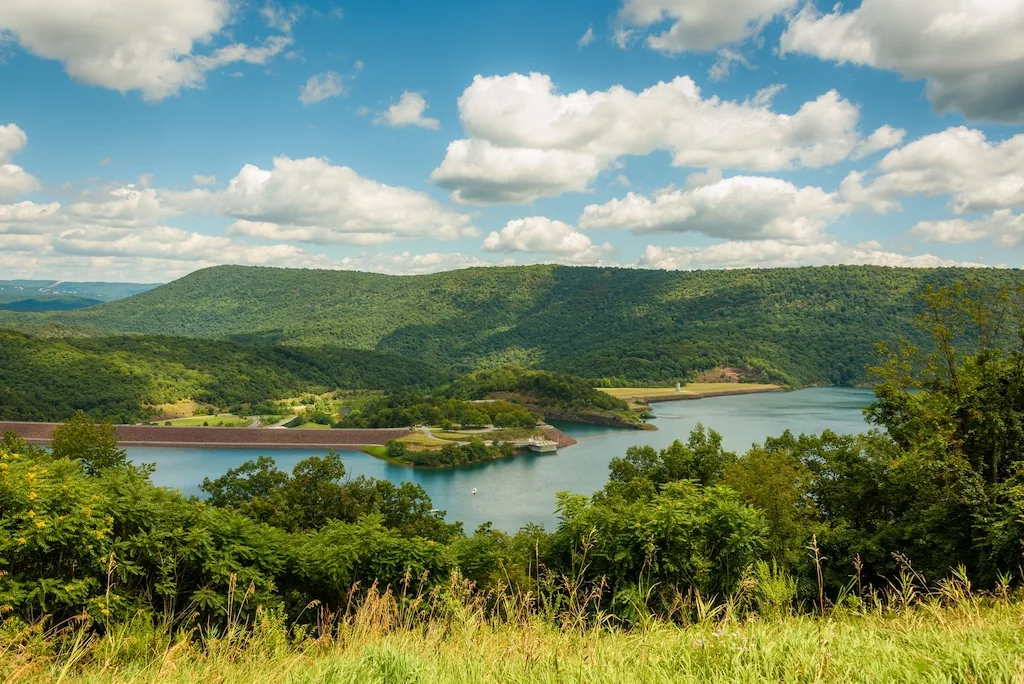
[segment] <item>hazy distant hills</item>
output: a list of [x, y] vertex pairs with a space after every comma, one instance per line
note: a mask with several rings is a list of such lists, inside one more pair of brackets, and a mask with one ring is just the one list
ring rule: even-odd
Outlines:
[[0, 280], [0, 311], [38, 312], [65, 311], [83, 308], [103, 302], [124, 298], [155, 288], [158, 284], [115, 283], [97, 282], [73, 282], [46, 280]]
[[762, 370], [770, 379], [797, 384], [862, 382], [878, 341], [917, 336], [911, 320], [920, 308], [919, 294], [925, 286], [970, 278], [1001, 285], [1024, 285], [1024, 272], [1006, 270], [910, 269], [858, 266], [683, 272], [541, 265], [521, 267], [481, 268], [415, 276], [391, 276], [368, 273], [227, 266], [206, 269], [132, 297], [72, 312], [44, 316], [55, 324], [123, 332], [224, 339], [299, 347], [327, 344], [337, 347], [391, 352], [443, 366], [468, 369], [514, 362], [596, 378], [608, 377], [637, 382], [674, 381], [691, 372], [718, 366], [743, 366]]

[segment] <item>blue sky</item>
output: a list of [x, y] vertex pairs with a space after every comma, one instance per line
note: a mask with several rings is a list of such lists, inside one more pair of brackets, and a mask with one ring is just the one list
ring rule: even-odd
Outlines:
[[548, 262], [670, 268], [766, 267], [832, 263], [1021, 265], [1024, 216], [1024, 0], [864, 0], [839, 6], [795, 0], [628, 0], [573, 2], [315, 2], [288, 4], [250, 0], [4, 0], [0, 16], [0, 277], [164, 281], [219, 262], [411, 273], [488, 264]]

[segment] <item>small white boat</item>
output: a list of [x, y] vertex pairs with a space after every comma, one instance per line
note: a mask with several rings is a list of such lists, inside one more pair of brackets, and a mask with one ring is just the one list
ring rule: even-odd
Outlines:
[[476, 495], [478, 492], [477, 488], [473, 488], [471, 491], [472, 495]]

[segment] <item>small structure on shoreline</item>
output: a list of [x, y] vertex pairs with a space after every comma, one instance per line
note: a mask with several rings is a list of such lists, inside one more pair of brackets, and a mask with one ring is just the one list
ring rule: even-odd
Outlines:
[[552, 440], [540, 438], [534, 436], [525, 444], [528, 450], [539, 453], [545, 453], [556, 452], [558, 447], [558, 443]]

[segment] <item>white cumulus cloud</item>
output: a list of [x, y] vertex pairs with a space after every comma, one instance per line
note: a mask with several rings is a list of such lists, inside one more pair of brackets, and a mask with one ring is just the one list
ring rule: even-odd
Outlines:
[[8, 162], [28, 144], [28, 138], [24, 131], [14, 123], [4, 125], [0, 125], [0, 201], [10, 201], [21, 195], [41, 189], [41, 185], [37, 179], [19, 166]]
[[892, 205], [902, 196], [950, 196], [949, 206], [953, 212], [960, 213], [1024, 207], [1024, 133], [997, 142], [989, 141], [981, 130], [958, 127], [923, 137], [886, 154], [871, 173], [854, 172], [843, 184], [843, 193], [851, 198], [857, 195], [870, 200]]
[[647, 37], [646, 43], [650, 48], [669, 54], [676, 54], [688, 51], [711, 51], [723, 45], [743, 41], [757, 34], [766, 23], [795, 6], [798, 0], [624, 0], [619, 16], [620, 21], [631, 26], [647, 28], [671, 21], [670, 28]]
[[277, 156], [271, 169], [262, 169], [254, 165], [246, 165], [224, 190], [215, 192], [199, 189], [182, 193], [162, 192], [162, 199], [180, 211], [203, 211], [236, 219], [229, 232], [236, 235], [247, 235], [267, 239], [292, 240], [322, 244], [375, 244], [398, 238], [430, 237], [445, 240], [478, 235], [469, 216], [452, 211], [424, 193], [401, 187], [387, 185], [360, 175], [349, 167], [332, 165], [322, 158], [293, 159]]
[[542, 253], [562, 256], [568, 260], [577, 263], [593, 263], [612, 250], [610, 244], [594, 245], [588, 236], [566, 223], [540, 216], [511, 220], [499, 231], [492, 231], [484, 241], [482, 247], [483, 251], [509, 253], [513, 252]]
[[797, 245], [771, 240], [759, 241], [733, 241], [705, 247], [674, 247], [648, 246], [637, 264], [641, 267], [670, 270], [760, 268], [855, 264], [897, 267], [917, 267], [928, 268], [957, 266], [986, 267], [986, 264], [945, 259], [931, 254], [907, 255], [882, 250], [873, 245], [852, 245], [833, 241], [804, 245]]
[[771, 111], [771, 97], [779, 88], [772, 88], [750, 101], [739, 102], [704, 96], [691, 78], [683, 77], [657, 84], [638, 93], [616, 85], [606, 91], [559, 93], [548, 75], [535, 73], [487, 77], [477, 76], [459, 99], [460, 118], [468, 138], [452, 142], [441, 165], [432, 172], [431, 180], [451, 191], [455, 201], [483, 204], [531, 202], [537, 198], [587, 190], [594, 178], [621, 157], [665, 150], [671, 153], [674, 165], [768, 171], [801, 167], [818, 168], [846, 159], [862, 140], [857, 131], [859, 109], [832, 91], [804, 104], [793, 115]]
[[929, 242], [948, 243], [962, 243], [990, 239], [998, 246], [1011, 248], [1018, 247], [1024, 243], [1024, 214], [1016, 214], [1006, 209], [996, 211], [987, 216], [974, 220], [969, 220], [960, 218], [937, 221], [921, 221], [912, 228], [911, 233]]
[[374, 119], [375, 123], [383, 124], [393, 127], [415, 126], [433, 130], [440, 128], [439, 120], [423, 116], [428, 106], [426, 101], [422, 94], [416, 92], [404, 91], [398, 102], [392, 105], [386, 110], [378, 114]]
[[1024, 122], [1024, 0], [863, 0], [857, 8], [848, 10], [839, 5], [825, 15], [809, 2], [793, 19], [781, 39], [781, 53], [801, 53], [840, 63], [850, 63], [895, 71], [909, 79], [925, 79], [929, 98], [939, 111], [957, 110], [969, 118], [1013, 122]]
[[0, 30], [7, 30], [24, 49], [41, 57], [60, 61], [69, 75], [78, 81], [124, 92], [138, 89], [148, 101], [156, 101], [178, 94], [182, 89], [203, 87], [207, 71], [236, 62], [264, 64], [292, 43], [290, 35], [273, 36], [260, 46], [233, 43], [204, 54], [194, 53], [196, 46], [209, 44], [232, 19], [233, 3], [229, 0], [48, 0], [4, 0], [0, 5]]
[[837, 193], [829, 193], [817, 187], [799, 187], [778, 178], [754, 176], [737, 176], [725, 179], [713, 173], [697, 175], [685, 189], [663, 189], [650, 198], [630, 191], [624, 198], [587, 206], [579, 220], [579, 226], [585, 230], [607, 228], [627, 229], [637, 234], [695, 232], [718, 238], [745, 240], [773, 239], [790, 242], [813, 242], [820, 239], [823, 229], [839, 217], [852, 211], [853, 205], [841, 199]]
[[313, 104], [331, 98], [346, 94], [347, 88], [340, 74], [332, 71], [311, 75], [300, 89], [299, 101], [306, 105]]

